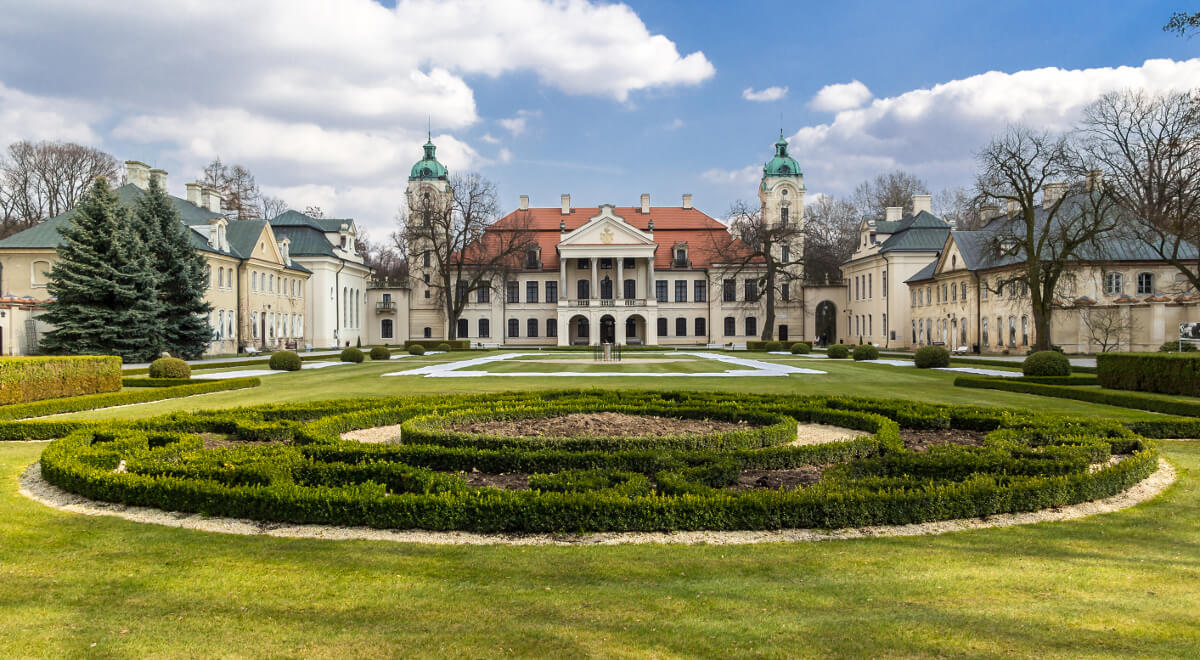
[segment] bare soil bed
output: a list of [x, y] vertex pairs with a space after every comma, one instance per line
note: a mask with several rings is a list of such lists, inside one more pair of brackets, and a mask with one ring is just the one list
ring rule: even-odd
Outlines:
[[729, 488], [732, 490], [787, 489], [803, 486], [809, 486], [819, 481], [824, 470], [824, 466], [804, 466], [799, 468], [775, 470], [762, 470], [758, 469], [742, 470], [737, 484]]
[[265, 441], [261, 442], [253, 441], [236, 441], [230, 440], [230, 434], [210, 433], [198, 433], [203, 441], [203, 445], [204, 449], [222, 449], [252, 446], [256, 446], [288, 444], [276, 441]]
[[509, 436], [539, 436], [562, 437], [589, 436], [614, 437], [647, 436], [665, 436], [681, 434], [703, 434], [753, 428], [751, 424], [697, 419], [681, 419], [653, 416], [641, 416], [609, 412], [579, 413], [556, 417], [507, 420], [488, 420], [455, 424], [449, 427], [454, 431]]
[[457, 473], [466, 480], [468, 486], [475, 488], [484, 487], [493, 487], [505, 490], [529, 490], [528, 480], [529, 475], [525, 473], [505, 473], [495, 474], [473, 471], [468, 473]]
[[928, 450], [930, 447], [948, 445], [983, 446], [986, 432], [966, 430], [929, 430], [901, 429], [900, 434], [905, 447], [910, 450], [920, 452]]

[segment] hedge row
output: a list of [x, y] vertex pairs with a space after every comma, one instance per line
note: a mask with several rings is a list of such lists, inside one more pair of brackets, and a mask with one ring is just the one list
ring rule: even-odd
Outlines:
[[24, 403], [54, 398], [86, 395], [118, 391], [121, 387], [121, 358], [116, 356], [34, 356], [0, 358], [0, 405]]
[[1190, 353], [1104, 353], [1097, 356], [1099, 382], [1105, 388], [1194, 396], [1200, 396], [1200, 354]]
[[428, 350], [437, 350], [439, 345], [444, 343], [449, 345], [452, 350], [470, 350], [470, 340], [464, 339], [449, 340], [439, 339], [411, 339], [405, 341], [404, 346], [405, 350], [414, 345], [421, 346]]
[[954, 382], [955, 386], [982, 389], [990, 389], [1076, 400], [1094, 403], [1190, 417], [1200, 417], [1200, 401], [1175, 401], [1110, 390], [1089, 388], [1077, 385], [1062, 385], [1044, 384], [1027, 379], [960, 376]]
[[[57, 427], [66, 434], [42, 453], [43, 475], [59, 487], [95, 499], [173, 510], [275, 521], [424, 529], [524, 532], [831, 527], [909, 523], [1039, 509], [1110, 496], [1149, 476], [1158, 463], [1155, 445], [1118, 424], [988, 408], [836, 397], [680, 392], [566, 390], [551, 392], [345, 400], [174, 414], [135, 422]], [[454, 416], [546, 414], [604, 409], [682, 416], [706, 409], [712, 419], [755, 416], [761, 430], [793, 420], [827, 422], [871, 432], [871, 436], [824, 445], [794, 446], [774, 437], [764, 443], [675, 443], [672, 449], [557, 443], [498, 444], [445, 428]], [[829, 465], [821, 482], [798, 490], [730, 490], [742, 469]], [[946, 446], [918, 454], [903, 448], [899, 427], [989, 430], [985, 447]], [[446, 471], [530, 471], [531, 491], [468, 487], [461, 476]], [[425, 428], [428, 438], [406, 436], [404, 445], [366, 444], [340, 439], [341, 432], [384, 424], [408, 424], [410, 434]], [[198, 433], [225, 434], [233, 448], [206, 449]], [[52, 432], [46, 424], [10, 422], [0, 433], [28, 425], [30, 435]], [[1117, 463], [1107, 460], [1115, 453], [1127, 455]], [[437, 439], [443, 444], [412, 444]], [[248, 445], [266, 440], [281, 444]]]
[[121, 379], [122, 387], [128, 388], [133, 387], [171, 387], [199, 382], [188, 378], [179, 379], [173, 378], [126, 377]]
[[257, 387], [260, 383], [259, 378], [236, 378], [223, 380], [205, 381], [172, 387], [141, 388], [124, 391], [40, 401], [30, 403], [0, 406], [0, 420], [13, 420], [123, 405], [135, 404], [221, 391]]

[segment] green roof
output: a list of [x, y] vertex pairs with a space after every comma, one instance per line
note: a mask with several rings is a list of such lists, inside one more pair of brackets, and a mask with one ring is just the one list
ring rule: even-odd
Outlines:
[[437, 160], [435, 154], [436, 148], [430, 137], [423, 146], [424, 152], [423, 158], [413, 165], [410, 174], [409, 180], [444, 180], [448, 178], [448, 171], [446, 167]]
[[287, 238], [290, 242], [288, 251], [295, 256], [322, 256], [337, 257], [332, 245], [326, 238], [322, 232], [308, 226], [273, 226], [273, 230], [279, 239]]
[[787, 151], [788, 143], [784, 138], [781, 129], [780, 138], [775, 144], [776, 154], [771, 160], [767, 162], [763, 169], [764, 177], [771, 176], [801, 176], [802, 172], [798, 163], [795, 159], [789, 156]]

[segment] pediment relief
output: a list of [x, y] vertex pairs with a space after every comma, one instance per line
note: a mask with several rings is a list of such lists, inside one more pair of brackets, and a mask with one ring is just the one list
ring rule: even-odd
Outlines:
[[565, 235], [560, 244], [566, 246], [575, 244], [582, 245], [653, 245], [653, 236], [626, 223], [621, 217], [614, 214], [611, 207], [602, 206], [598, 215], [590, 219], [582, 226]]

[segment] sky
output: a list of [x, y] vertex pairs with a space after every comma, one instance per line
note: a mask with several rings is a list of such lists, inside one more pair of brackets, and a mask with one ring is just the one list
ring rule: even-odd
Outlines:
[[1161, 31], [1180, 3], [1155, 1], [955, 2], [637, 2], [474, 0], [377, 2], [373, 0], [192, 0], [98, 3], [93, 0], [0, 1], [0, 146], [22, 139], [75, 141], [169, 170], [168, 190], [178, 196], [214, 157], [250, 168], [262, 189], [299, 209], [318, 204], [332, 217], [352, 217], [378, 240], [393, 230], [409, 172], [430, 129], [440, 158], [454, 173], [477, 172], [496, 183], [502, 208], [512, 210], [525, 193], [533, 206], [558, 206], [560, 193], [569, 193], [575, 206], [633, 205], [647, 192], [653, 205], [675, 205], [689, 192], [698, 208], [721, 218], [734, 200], [755, 198], [757, 182], [782, 130], [803, 170], [809, 194], [847, 195], [867, 177], [899, 168], [920, 176], [933, 190], [972, 183], [977, 150], [1012, 122], [1053, 131], [1068, 130], [1084, 106], [1105, 92], [1133, 87], [1155, 91], [1200, 88], [1200, 41]]

